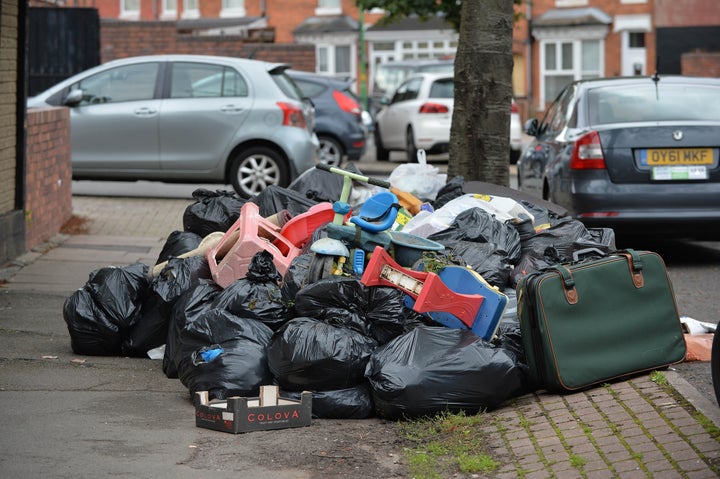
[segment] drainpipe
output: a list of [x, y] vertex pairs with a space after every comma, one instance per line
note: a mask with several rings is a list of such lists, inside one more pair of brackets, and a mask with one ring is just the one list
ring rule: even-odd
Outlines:
[[533, 105], [534, 104], [533, 85], [533, 64], [532, 55], [533, 51], [532, 46], [533, 42], [532, 37], [532, 1], [526, 1], [527, 23], [527, 31], [526, 50], [527, 66], [526, 71], [527, 91], [526, 95], [528, 99], [528, 120], [531, 113], [534, 118], [535, 115]]
[[367, 110], [368, 107], [367, 102], [367, 90], [366, 67], [366, 56], [364, 32], [365, 28], [364, 23], [364, 0], [358, 0], [359, 16], [359, 46], [360, 68], [359, 72], [360, 84], [360, 97], [363, 110]]

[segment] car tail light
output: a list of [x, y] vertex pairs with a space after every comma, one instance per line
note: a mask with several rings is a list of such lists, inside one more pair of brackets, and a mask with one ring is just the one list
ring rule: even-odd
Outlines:
[[351, 97], [338, 90], [333, 90], [333, 97], [338, 105], [342, 110], [355, 115], [360, 116], [361, 114], [361, 110], [359, 104]]
[[424, 103], [419, 109], [419, 113], [424, 114], [437, 114], [448, 113], [449, 109], [446, 105], [438, 103]]
[[288, 103], [282, 102], [276, 102], [283, 112], [283, 126], [293, 126], [302, 128], [306, 128], [306, 120], [303, 112], [301, 108], [297, 106]]
[[593, 169], [605, 169], [606, 165], [599, 136], [596, 131], [591, 131], [583, 136], [575, 142], [570, 159], [570, 170]]
[[520, 110], [518, 104], [513, 101], [511, 105], [511, 113], [519, 113]]

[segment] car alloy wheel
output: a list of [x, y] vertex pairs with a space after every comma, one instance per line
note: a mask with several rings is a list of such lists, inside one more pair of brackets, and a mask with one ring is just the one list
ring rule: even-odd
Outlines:
[[342, 147], [337, 141], [330, 137], [326, 136], [319, 136], [319, 142], [320, 146], [319, 151], [319, 160], [323, 163], [330, 165], [328, 166], [338, 167], [341, 165], [343, 154]]
[[259, 146], [250, 148], [238, 154], [232, 164], [230, 175], [232, 184], [238, 195], [244, 198], [249, 198], [258, 194], [271, 185], [287, 186], [288, 180], [288, 170], [284, 159], [281, 154], [271, 148]]

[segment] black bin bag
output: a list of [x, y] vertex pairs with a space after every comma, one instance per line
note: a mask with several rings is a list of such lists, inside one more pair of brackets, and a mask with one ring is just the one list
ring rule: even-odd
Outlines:
[[370, 382], [377, 415], [391, 420], [427, 416], [445, 411], [473, 413], [498, 407], [506, 400], [527, 391], [527, 367], [518, 362], [514, 354], [484, 341], [468, 330], [421, 326], [393, 340], [373, 353], [366, 369], [366, 376]]
[[374, 338], [381, 345], [403, 333], [405, 324], [404, 305], [404, 293], [397, 289], [388, 287], [367, 287], [354, 277], [332, 276], [327, 278], [323, 278], [300, 289], [295, 296], [294, 309], [297, 316], [311, 317], [337, 326], [348, 327], [364, 335]]
[[122, 354], [128, 356], [147, 357], [147, 352], [166, 343], [172, 308], [178, 298], [192, 287], [200, 279], [211, 280], [211, 275], [208, 263], [204, 256], [193, 256], [186, 258], [170, 258], [167, 265], [163, 269], [151, 282], [149, 295], [142, 304], [140, 319], [130, 328], [122, 343]]
[[222, 289], [211, 280], [197, 280], [189, 289], [178, 296], [171, 308], [162, 366], [167, 378], [178, 379], [178, 365], [182, 357], [183, 351], [180, 347], [180, 333], [186, 326], [194, 321], [205, 311], [210, 309], [210, 305], [217, 295]]
[[[374, 416], [374, 404], [372, 398], [372, 393], [368, 382], [365, 381], [358, 385], [350, 388], [335, 390], [319, 391], [315, 390], [311, 391], [312, 395], [312, 414], [314, 418], [325, 419], [365, 419]], [[296, 391], [287, 391], [281, 390], [280, 396], [300, 401], [302, 392]]]
[[246, 200], [239, 198], [233, 191], [223, 190], [211, 191], [200, 187], [191, 194], [196, 201], [185, 209], [183, 216], [183, 226], [185, 231], [193, 232], [203, 238], [216, 231], [226, 232], [239, 218], [241, 209]]
[[248, 270], [246, 277], [236, 280], [221, 292], [210, 305], [213, 308], [226, 310], [238, 316], [260, 320], [273, 330], [279, 329], [290, 317], [288, 302], [284, 299], [279, 283], [281, 277], [274, 264], [272, 254], [264, 250], [253, 255]]
[[63, 308], [63, 314], [71, 339], [71, 347], [76, 354], [113, 356], [121, 354], [121, 345], [130, 328], [137, 323], [141, 315], [141, 307], [149, 293], [148, 266], [141, 263], [135, 263], [122, 267], [110, 266], [98, 269], [92, 272], [84, 286], [66, 299]]
[[208, 391], [210, 398], [224, 399], [231, 396], [253, 397], [259, 395], [261, 385], [271, 384], [273, 379], [267, 364], [266, 349], [273, 332], [261, 322], [254, 319], [239, 317], [227, 311], [207, 309], [192, 322], [187, 324], [179, 334], [180, 361], [178, 365], [178, 375], [180, 380], [188, 389], [192, 396], [196, 391]]
[[156, 264], [158, 264], [196, 249], [199, 245], [203, 238], [199, 235], [190, 231], [174, 231], [169, 234], [157, 259]]
[[268, 347], [268, 364], [270, 369], [281, 388], [292, 391], [313, 390], [328, 390], [343, 389], [355, 386], [364, 381], [364, 371], [371, 353], [377, 345], [376, 341], [349, 328], [336, 326], [308, 317], [296, 317], [287, 322], [273, 336]]

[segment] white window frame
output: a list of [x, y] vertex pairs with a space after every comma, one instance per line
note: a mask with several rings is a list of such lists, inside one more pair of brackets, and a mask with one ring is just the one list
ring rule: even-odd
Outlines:
[[[572, 76], [573, 81], [585, 78], [600, 77], [604, 76], [604, 68], [605, 44], [604, 39], [588, 38], [559, 38], [555, 39], [545, 39], [540, 41], [540, 105], [544, 105], [556, 98], [545, 98], [545, 88], [546, 78], [553, 75], [562, 76]], [[598, 51], [599, 63], [597, 69], [587, 70], [583, 70], [582, 65], [582, 43], [585, 41], [597, 41], [599, 44], [599, 53]], [[556, 51], [556, 58], [560, 67], [554, 70], [546, 70], [546, 46], [551, 44], [555, 45]], [[562, 50], [562, 44], [572, 44], [572, 69], [561, 69], [562, 58], [561, 54]]]
[[220, 17], [224, 18], [231, 17], [246, 17], [246, 11], [245, 4], [244, 0], [240, 0], [241, 6], [226, 6], [229, 0], [222, 0], [222, 8], [220, 12]]
[[[161, 3], [162, 12], [161, 13], [161, 19], [171, 20], [177, 18], [177, 4], [178, 0], [162, 0]], [[170, 2], [173, 4], [169, 7]]]
[[199, 7], [199, 0], [194, 0], [196, 6], [192, 7], [188, 7], [188, 3], [190, 3], [190, 0], [183, 0], [183, 11], [181, 17], [185, 19], [186, 18], [200, 18]]
[[565, 7], [579, 7], [586, 6], [589, 4], [588, 0], [556, 0], [556, 5], [554, 5], [558, 8]]
[[141, 1], [137, 0], [137, 9], [127, 9], [127, 0], [120, 0], [120, 18], [128, 20], [140, 20], [140, 13]]
[[[318, 0], [318, 5], [315, 10], [315, 16], [332, 15], [340, 15], [342, 12], [342, 7], [341, 0]], [[334, 5], [326, 5], [331, 2]]]
[[[321, 58], [321, 50], [325, 51], [327, 55], [327, 70], [321, 70], [319, 59], [316, 63], [316, 73], [323, 75], [327, 75], [331, 76], [340, 75], [356, 77], [356, 63], [355, 59], [357, 54], [355, 45], [351, 44], [335, 44], [324, 43], [320, 44], [316, 44], [316, 58]], [[338, 72], [336, 62], [336, 47], [349, 47], [349, 57], [348, 62], [350, 71]]]

